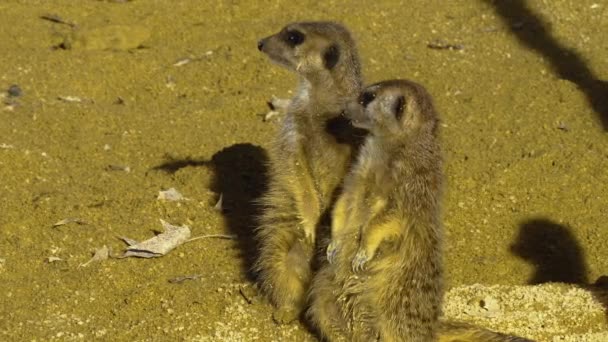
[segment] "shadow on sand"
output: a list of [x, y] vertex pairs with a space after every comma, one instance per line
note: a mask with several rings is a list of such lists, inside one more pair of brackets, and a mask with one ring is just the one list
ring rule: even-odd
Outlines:
[[604, 306], [608, 321], [608, 276], [602, 276], [593, 284], [589, 285], [587, 275], [587, 268], [584, 253], [569, 227], [564, 226], [543, 218], [536, 218], [524, 222], [520, 226], [520, 231], [516, 242], [511, 245], [511, 252], [535, 266], [536, 270], [532, 277], [528, 280], [528, 284], [539, 284], [551, 282], [558, 282], [578, 285], [592, 293], [595, 299]]
[[589, 103], [599, 118], [604, 130], [608, 132], [608, 82], [597, 78], [581, 56], [573, 49], [563, 46], [550, 34], [550, 25], [538, 14], [533, 12], [526, 4], [526, 0], [481, 0], [494, 7], [496, 12], [504, 21], [522, 45], [534, 51], [548, 60], [554, 71], [558, 76], [574, 83], [585, 93]]
[[211, 190], [222, 197], [222, 213], [230, 233], [237, 235], [243, 261], [244, 272], [250, 280], [254, 280], [251, 268], [257, 257], [257, 247], [254, 232], [261, 209], [255, 203], [265, 191], [267, 187], [267, 171], [268, 157], [266, 152], [263, 148], [247, 143], [242, 143], [227, 147], [214, 154], [210, 160], [201, 160], [189, 158], [174, 160], [169, 160], [153, 169], [172, 174], [185, 167], [212, 167], [214, 174], [211, 184]]
[[535, 266], [536, 270], [532, 277], [528, 280], [528, 284], [538, 284], [550, 282], [559, 282], [573, 284], [587, 284], [587, 268], [583, 251], [568, 227], [564, 226], [543, 218], [535, 218], [521, 224], [517, 240], [511, 247], [511, 252]]

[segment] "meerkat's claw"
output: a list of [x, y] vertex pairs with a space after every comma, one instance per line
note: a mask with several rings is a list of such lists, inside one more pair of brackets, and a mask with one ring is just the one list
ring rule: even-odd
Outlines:
[[273, 318], [274, 322], [280, 325], [287, 324], [288, 324], [294, 321], [298, 318], [298, 310], [297, 310], [292, 307], [283, 307], [276, 309], [273, 313]]
[[314, 231], [305, 230], [305, 235], [306, 241], [314, 245], [315, 241], [315, 235]]
[[361, 249], [357, 252], [357, 253], [353, 259], [352, 264], [352, 266], [353, 272], [357, 273], [364, 270], [365, 269], [365, 265], [369, 260], [369, 259], [365, 250]]
[[332, 241], [327, 248], [326, 253], [327, 259], [330, 264], [333, 264], [335, 260], [337, 253], [338, 249], [338, 245], [337, 242], [333, 241]]

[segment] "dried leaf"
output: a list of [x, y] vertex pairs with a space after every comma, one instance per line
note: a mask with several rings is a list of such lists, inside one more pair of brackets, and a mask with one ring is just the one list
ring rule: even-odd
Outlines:
[[135, 245], [138, 243], [136, 240], [125, 237], [118, 237], [130, 246]]
[[47, 257], [46, 260], [47, 263], [51, 263], [61, 261], [62, 261], [64, 260], [58, 257], [52, 256], [49, 257]]
[[87, 224], [85, 221], [79, 218], [66, 218], [55, 223], [52, 227], [57, 227], [63, 225], [65, 225], [71, 223], [77, 223], [78, 225], [82, 225]]
[[107, 168], [108, 171], [122, 171], [127, 172], [127, 173], [131, 171], [131, 169], [129, 166], [125, 166], [121, 165], [110, 164]]
[[79, 97], [75, 96], [58, 96], [58, 99], [64, 102], [71, 103], [82, 103], [83, 101], [83, 99]]
[[158, 195], [157, 200], [176, 201], [180, 201], [185, 199], [182, 194], [178, 192], [175, 188], [170, 188], [170, 189], [162, 191], [161, 192], [160, 190]]
[[150, 239], [137, 243], [133, 240], [125, 238], [122, 238], [129, 246], [122, 257], [137, 257], [148, 258], [159, 257], [164, 255], [185, 242], [190, 238], [191, 234], [190, 228], [187, 226], [174, 226], [161, 219], [161, 223], [165, 231], [162, 233]]
[[185, 58], [180, 59], [173, 64], [174, 67], [179, 67], [187, 64], [193, 61], [192, 60], [192, 59], [187, 57]]
[[94, 255], [90, 260], [83, 264], [80, 264], [79, 267], [85, 267], [89, 265], [90, 263], [100, 261], [107, 260], [109, 257], [110, 253], [110, 249], [105, 245], [104, 246], [95, 250]]
[[214, 207], [214, 209], [221, 212], [222, 210], [223, 212], [223, 194], [220, 194], [220, 196], [217, 202]]

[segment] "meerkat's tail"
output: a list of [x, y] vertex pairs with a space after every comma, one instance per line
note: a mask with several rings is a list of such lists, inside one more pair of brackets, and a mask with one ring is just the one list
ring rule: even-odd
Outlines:
[[264, 206], [262, 215], [259, 219], [259, 226], [256, 232], [260, 248], [258, 259], [254, 267], [261, 289], [266, 293], [273, 304], [278, 308], [289, 309], [290, 313], [281, 314], [286, 317], [274, 317], [280, 323], [286, 323], [296, 318], [305, 305], [306, 295], [311, 277], [310, 265], [312, 257], [312, 247], [307, 246], [302, 231], [299, 227], [299, 219], [287, 194], [277, 190], [268, 192], [260, 202]]
[[532, 340], [515, 336], [503, 334], [468, 324], [459, 322], [449, 322], [441, 321], [438, 336], [438, 341], [441, 342], [535, 342]]

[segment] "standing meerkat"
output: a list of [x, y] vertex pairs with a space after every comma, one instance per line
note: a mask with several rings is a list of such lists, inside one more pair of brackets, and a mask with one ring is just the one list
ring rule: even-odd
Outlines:
[[300, 79], [294, 97], [287, 102], [286, 114], [275, 142], [270, 148], [269, 188], [261, 201], [263, 208], [257, 235], [260, 246], [260, 253], [255, 266], [262, 291], [266, 293], [276, 308], [273, 317], [279, 323], [287, 323], [297, 318], [303, 310], [312, 275], [312, 265], [317, 238], [316, 233], [322, 217], [333, 201], [335, 194], [350, 166], [352, 151], [361, 132], [354, 129], [342, 115], [347, 103], [355, 101], [360, 91], [362, 82], [359, 59], [355, 43], [348, 30], [340, 24], [331, 22], [301, 22], [289, 24], [277, 33], [259, 41], [258, 49], [266, 54], [274, 62], [296, 73]]
[[438, 117], [429, 94], [422, 86], [406, 80], [391, 80], [368, 86], [359, 97], [359, 105], [349, 108], [348, 114], [356, 126], [367, 129], [370, 133], [363, 144], [355, 165], [344, 181], [344, 188], [332, 212], [332, 241], [327, 250], [328, 263], [315, 277], [311, 290], [311, 304], [307, 314], [321, 334], [330, 340], [375, 341], [432, 341], [436, 339], [443, 294], [442, 283], [440, 204], [443, 180], [442, 161], [438, 139]]
[[438, 118], [430, 94], [421, 86], [408, 80], [391, 80], [368, 86], [359, 97], [359, 104], [349, 108], [348, 114], [356, 125], [369, 130], [354, 167], [344, 180], [344, 188], [332, 212], [332, 241], [327, 250], [328, 261], [314, 277], [309, 296], [310, 304], [307, 316], [322, 337], [329, 341], [374, 341], [393, 342], [397, 341], [484, 342], [523, 342], [528, 340], [494, 332], [462, 323], [439, 321], [443, 295], [442, 280], [442, 231], [440, 215], [443, 177], [441, 152], [438, 140]]
[[379, 338], [383, 341], [430, 341], [435, 340], [443, 294], [442, 287], [440, 203], [443, 179], [441, 155], [437, 137], [438, 119], [430, 96], [422, 86], [406, 80], [391, 80], [371, 85], [364, 90], [359, 98], [359, 105], [349, 108], [348, 114], [356, 126], [367, 129], [370, 133], [362, 147], [355, 165], [344, 181], [343, 193], [338, 199], [332, 213], [332, 241], [327, 250], [327, 257], [331, 264], [323, 268], [315, 278], [311, 292], [311, 305], [308, 314], [324, 336], [339, 338], [343, 330], [355, 341], [370, 341]]

